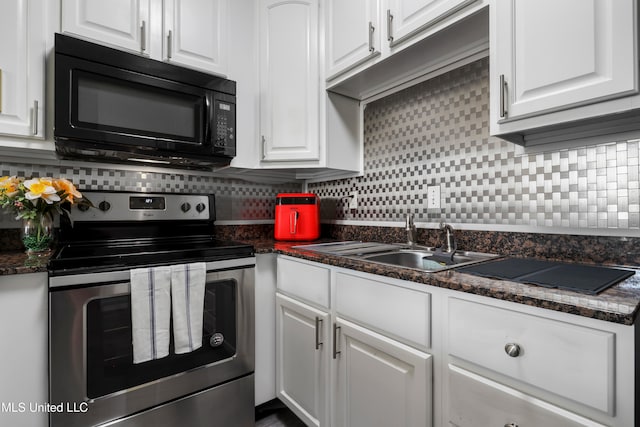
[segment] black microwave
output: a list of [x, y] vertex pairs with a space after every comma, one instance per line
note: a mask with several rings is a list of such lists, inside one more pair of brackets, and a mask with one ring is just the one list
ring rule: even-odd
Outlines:
[[55, 34], [55, 105], [54, 136], [56, 151], [62, 158], [82, 158], [87, 160], [144, 163], [203, 169], [228, 165], [236, 153], [236, 82], [220, 77], [95, 44], [66, 35]]

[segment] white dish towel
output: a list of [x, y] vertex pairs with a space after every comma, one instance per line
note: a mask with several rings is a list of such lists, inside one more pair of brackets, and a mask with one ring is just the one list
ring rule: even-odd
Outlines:
[[172, 310], [173, 320], [174, 344], [176, 354], [188, 353], [202, 347], [202, 335], [204, 300], [204, 296], [206, 277], [206, 262], [195, 263], [171, 266], [171, 273]]
[[136, 364], [167, 356], [169, 351], [170, 328], [171, 284], [171, 268], [165, 265], [164, 267], [144, 268], [130, 270], [133, 352], [133, 363]]

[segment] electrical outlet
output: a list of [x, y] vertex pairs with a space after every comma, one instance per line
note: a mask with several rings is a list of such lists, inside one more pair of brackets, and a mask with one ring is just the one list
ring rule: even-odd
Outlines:
[[440, 185], [436, 185], [432, 186], [427, 186], [427, 209], [440, 209], [441, 205], [440, 204], [441, 198]]
[[348, 206], [349, 210], [356, 210], [358, 206], [358, 195], [357, 191], [354, 191], [350, 193], [349, 198], [349, 202]]

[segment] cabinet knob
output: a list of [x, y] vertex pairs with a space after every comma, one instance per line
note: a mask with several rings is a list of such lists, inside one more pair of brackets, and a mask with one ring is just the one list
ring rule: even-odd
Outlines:
[[511, 357], [518, 357], [521, 353], [522, 352], [521, 348], [518, 344], [514, 343], [507, 343], [504, 348], [506, 353]]

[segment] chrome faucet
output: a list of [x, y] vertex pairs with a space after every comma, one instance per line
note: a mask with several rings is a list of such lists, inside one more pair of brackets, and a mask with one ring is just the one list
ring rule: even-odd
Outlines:
[[440, 228], [443, 232], [443, 243], [439, 250], [445, 253], [449, 253], [453, 254], [457, 250], [457, 246], [453, 232], [453, 228], [448, 224], [441, 222], [440, 224]]
[[416, 228], [414, 222], [414, 215], [410, 213], [406, 215], [406, 224], [405, 228], [407, 235], [407, 245], [411, 248], [415, 247], [416, 239]]

